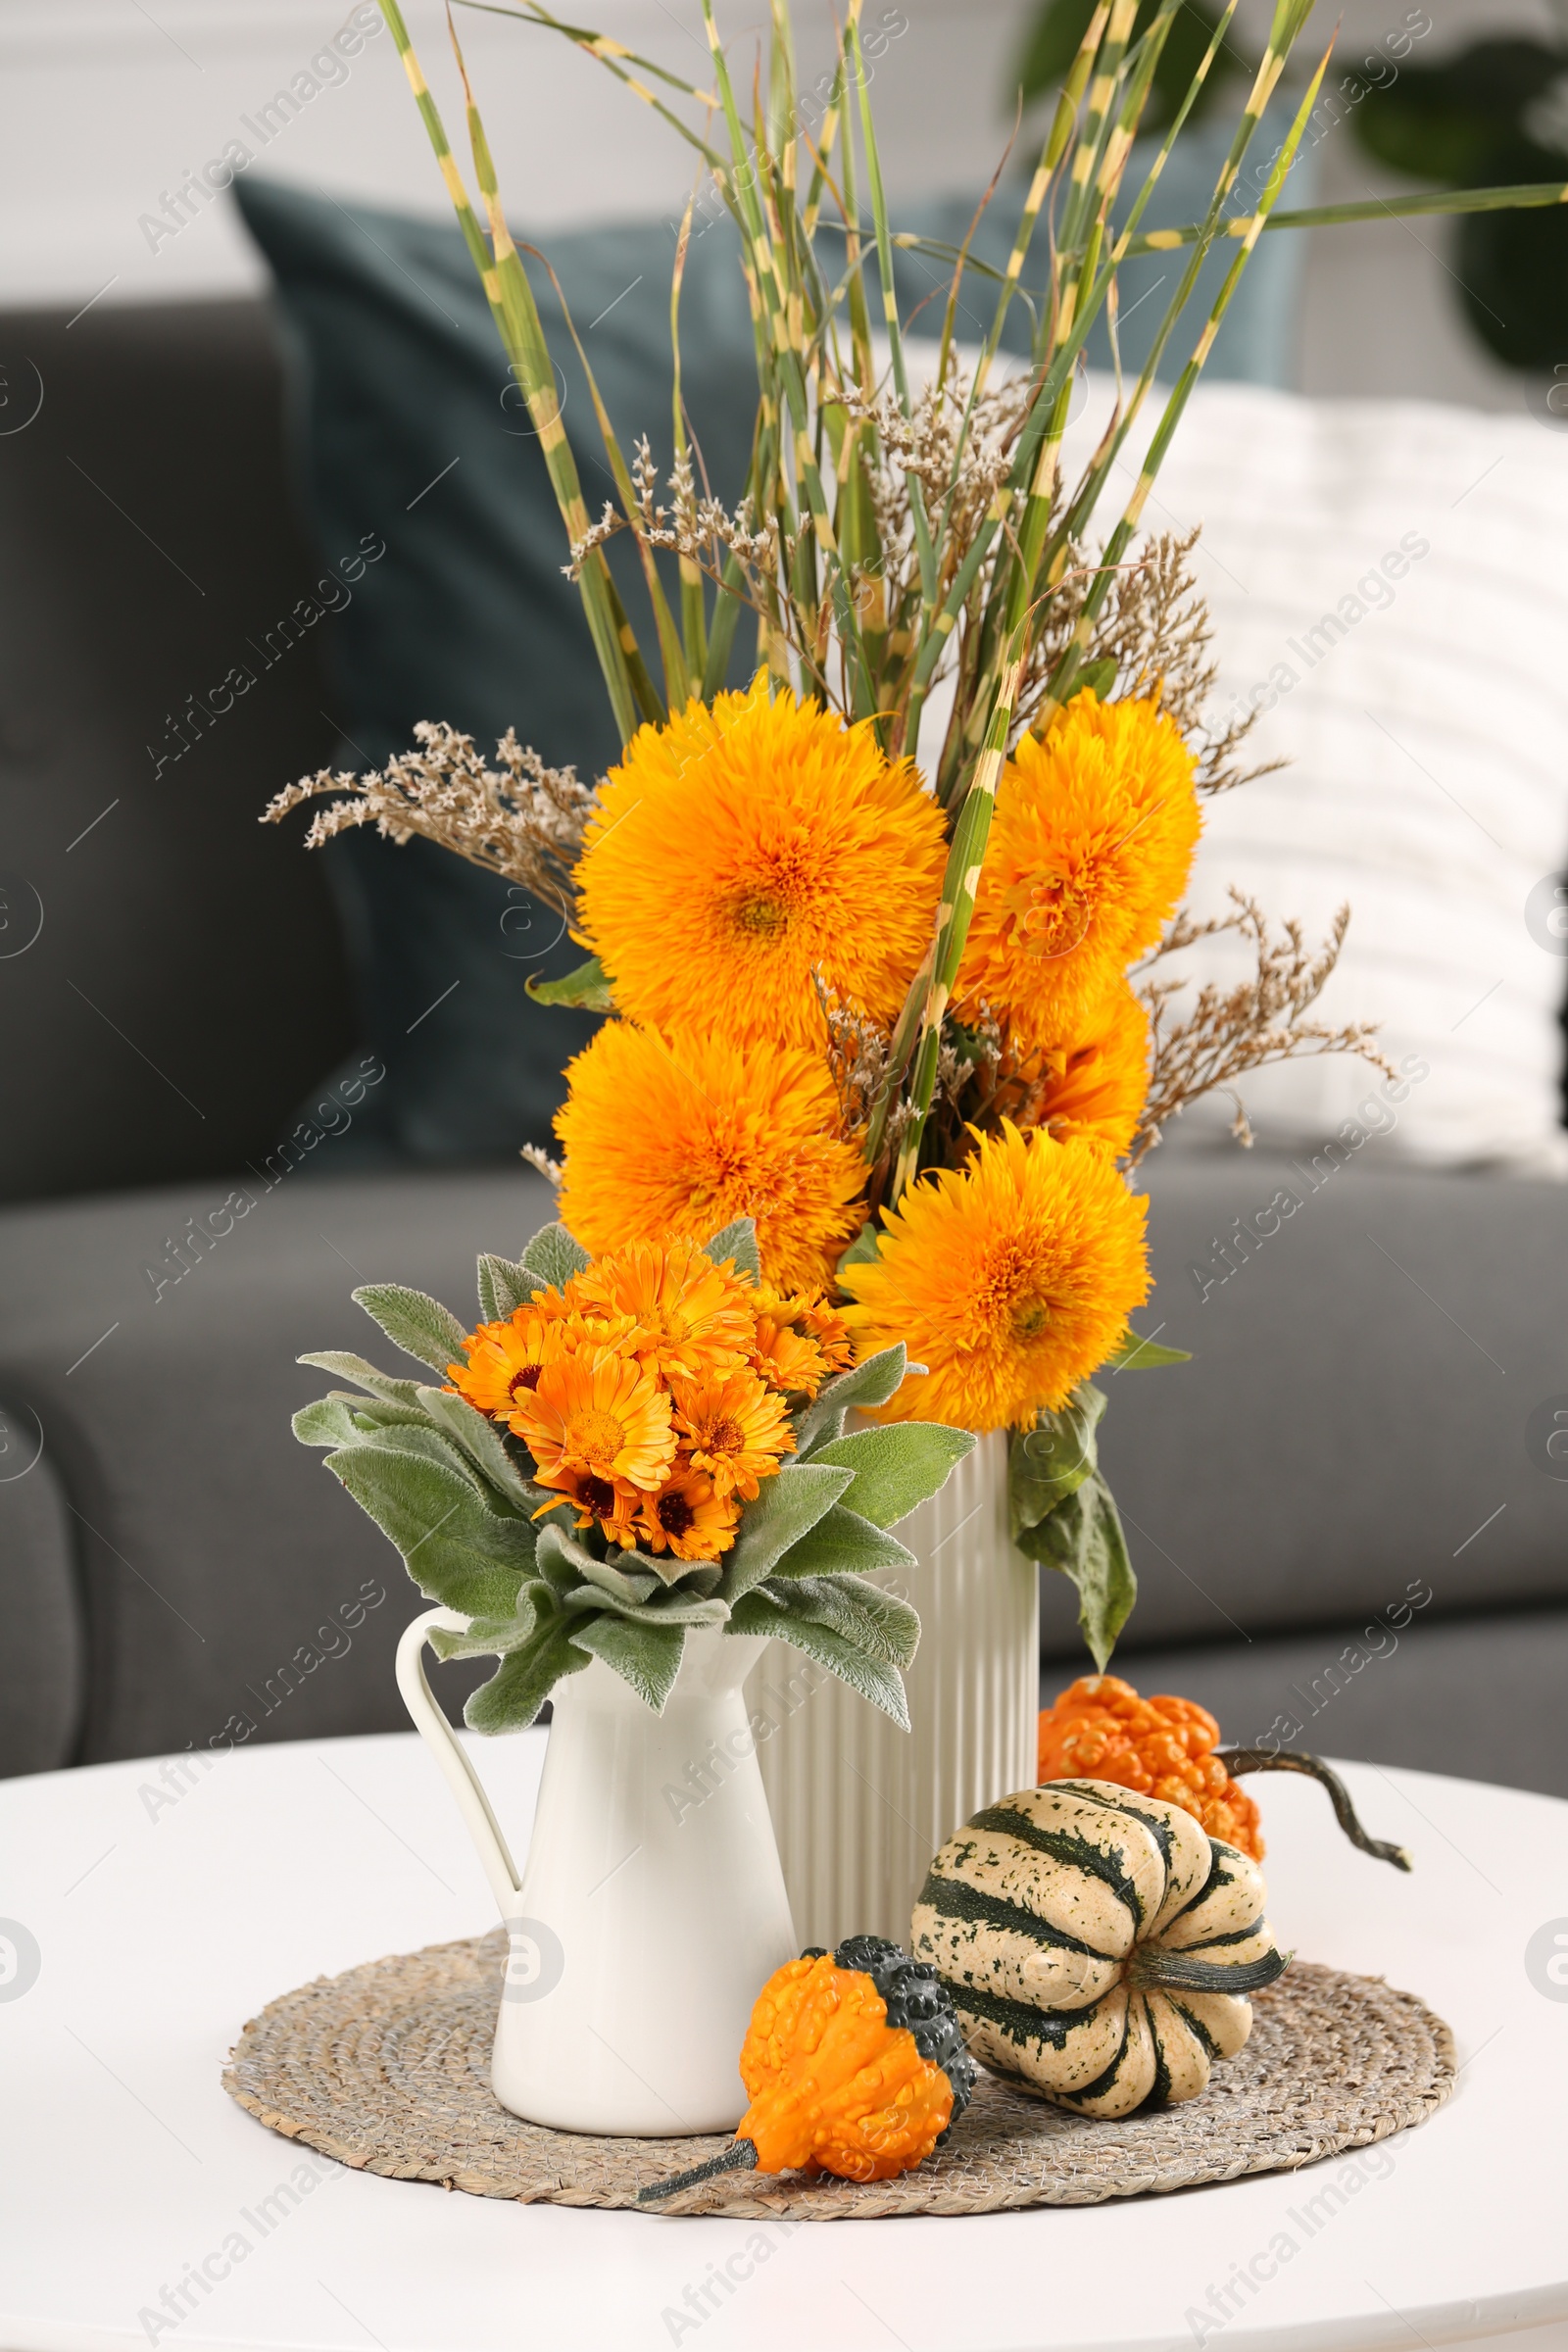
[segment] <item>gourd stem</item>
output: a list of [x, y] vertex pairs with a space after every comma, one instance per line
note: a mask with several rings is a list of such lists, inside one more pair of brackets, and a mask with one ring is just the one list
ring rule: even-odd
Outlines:
[[1412, 1870], [1412, 1859], [1407, 1849], [1392, 1842], [1373, 1839], [1362, 1828], [1346, 1786], [1328, 1765], [1306, 1752], [1238, 1746], [1213, 1750], [1214, 1760], [1234, 1778], [1252, 1772], [1276, 1770], [1298, 1773], [1317, 1780], [1326, 1789], [1340, 1827], [1357, 1848], [1405, 1872]]
[[759, 2161], [756, 2145], [749, 2139], [737, 2138], [730, 2147], [702, 2165], [683, 2173], [642, 2187], [636, 2195], [639, 2204], [661, 2201], [687, 2190], [726, 2172], [754, 2169]]

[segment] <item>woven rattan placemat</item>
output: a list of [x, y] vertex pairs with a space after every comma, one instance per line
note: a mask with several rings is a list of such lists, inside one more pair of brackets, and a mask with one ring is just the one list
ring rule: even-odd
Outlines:
[[[1237, 2059], [1217, 2065], [1207, 2090], [1195, 2101], [1115, 2122], [1088, 2120], [1041, 2102], [983, 2073], [972, 2103], [945, 2148], [910, 2175], [862, 2186], [821, 2177], [727, 2175], [657, 2210], [834, 2220], [907, 2214], [969, 2214], [1043, 2204], [1080, 2204], [1286, 2169], [1369, 2143], [1423, 2121], [1449, 2096], [1455, 2074], [1449, 2029], [1417, 1999], [1383, 1983], [1298, 1962], [1255, 1999], [1252, 2035]], [[222, 2079], [231, 2095], [266, 2125], [352, 2167], [494, 2197], [609, 2208], [632, 2206], [638, 2186], [701, 2162], [728, 2143], [722, 2135], [657, 2140], [574, 2135], [518, 2121], [494, 2100], [488, 2070], [507, 1944], [500, 1930], [488, 1936], [379, 1960], [287, 1993], [245, 2027]]]

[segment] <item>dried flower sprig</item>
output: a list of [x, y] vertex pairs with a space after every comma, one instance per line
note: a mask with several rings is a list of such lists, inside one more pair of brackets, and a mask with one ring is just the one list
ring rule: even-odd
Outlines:
[[374, 823], [383, 837], [402, 845], [417, 834], [524, 888], [569, 917], [574, 905], [573, 871], [596, 794], [570, 767], [551, 768], [510, 729], [497, 745], [497, 768], [486, 765], [470, 737], [446, 724], [423, 721], [414, 728], [419, 749], [393, 757], [385, 768], [361, 775], [324, 769], [278, 792], [261, 820], [275, 822], [307, 801], [334, 793], [344, 796], [315, 812], [305, 843], [311, 849], [353, 827]]
[[1236, 1106], [1231, 1133], [1246, 1147], [1253, 1137], [1235, 1082], [1271, 1063], [1329, 1054], [1355, 1054], [1391, 1078], [1398, 1073], [1373, 1042], [1375, 1024], [1362, 1022], [1334, 1027], [1306, 1017], [1336, 965], [1349, 923], [1349, 906], [1340, 907], [1328, 938], [1316, 952], [1307, 949], [1301, 924], [1293, 918], [1274, 928], [1254, 899], [1232, 887], [1230, 914], [1200, 920], [1180, 911], [1144, 972], [1159, 959], [1220, 933], [1233, 932], [1251, 943], [1256, 956], [1253, 976], [1231, 989], [1203, 984], [1184, 1017], [1172, 1018], [1174, 1002], [1188, 985], [1179, 979], [1150, 981], [1139, 988], [1151, 1024], [1151, 1078], [1143, 1118], [1125, 1164], [1135, 1168], [1158, 1143], [1167, 1124], [1199, 1097], [1217, 1090], [1230, 1094]]

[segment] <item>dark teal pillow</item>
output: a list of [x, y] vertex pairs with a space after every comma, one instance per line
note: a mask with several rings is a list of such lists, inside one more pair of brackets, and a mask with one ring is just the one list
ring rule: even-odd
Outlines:
[[[448, 719], [489, 749], [510, 724], [549, 761], [595, 775], [618, 749], [576, 591], [564, 576], [564, 536], [548, 476], [459, 229], [333, 201], [246, 175], [234, 195], [272, 270], [293, 369], [294, 441], [307, 517], [325, 564], [337, 564], [348, 600], [320, 635], [342, 765], [365, 768], [411, 745], [416, 720]], [[592, 1030], [591, 1018], [533, 1005], [524, 980], [579, 961], [556, 914], [506, 884], [420, 841], [399, 850], [365, 830], [339, 838], [324, 853], [346, 931], [367, 1039], [388, 1066], [367, 1151], [428, 1161], [506, 1158], [527, 1141], [549, 1146], [564, 1063]], [[623, 448], [645, 430], [662, 465], [669, 462], [671, 394], [668, 306], [674, 224], [645, 221], [549, 237], [548, 250]], [[747, 474], [756, 398], [752, 333], [732, 229], [722, 215], [691, 241], [682, 295], [683, 385], [713, 494], [733, 503]], [[1217, 341], [1209, 371], [1271, 382], [1286, 381], [1298, 261], [1295, 238], [1265, 238]], [[591, 513], [612, 492], [586, 384], [548, 270], [524, 257], [561, 372], [565, 423]], [[1171, 161], [1150, 225], [1201, 214], [1223, 146], [1206, 133]], [[1141, 366], [1162, 303], [1138, 297], [1171, 278], [1178, 257], [1160, 254], [1128, 273], [1123, 364]], [[898, 259], [900, 312], [935, 331], [947, 288], [941, 265], [905, 251]], [[967, 232], [974, 202], [955, 196], [901, 209], [899, 224], [956, 244]], [[1003, 192], [984, 216], [974, 246], [980, 260], [1000, 269], [1012, 242], [1017, 198]], [[961, 290], [958, 333], [977, 336], [989, 322], [991, 292], [977, 274]], [[1213, 257], [1174, 351], [1182, 360], [1234, 249]], [[629, 608], [647, 612], [635, 564], [623, 539], [611, 552]], [[1007, 347], [1028, 349], [1031, 314], [1015, 303]], [[756, 635], [742, 622], [734, 674], [749, 674]]]

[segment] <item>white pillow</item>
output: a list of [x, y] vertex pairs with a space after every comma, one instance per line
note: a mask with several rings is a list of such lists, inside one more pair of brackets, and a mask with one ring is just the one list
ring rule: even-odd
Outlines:
[[[1260, 387], [1218, 381], [1196, 389], [1145, 514], [1152, 530], [1203, 524], [1196, 567], [1215, 624], [1216, 714], [1256, 694], [1262, 708], [1248, 750], [1290, 766], [1208, 803], [1190, 897], [1195, 912], [1223, 912], [1231, 882], [1319, 938], [1346, 899], [1354, 910], [1346, 948], [1316, 1009], [1329, 1024], [1376, 1019], [1383, 1049], [1414, 1081], [1396, 1111], [1378, 1110], [1379, 1157], [1397, 1152], [1432, 1165], [1500, 1164], [1516, 1172], [1568, 1174], [1562, 1093], [1568, 941], [1552, 883], [1568, 866], [1568, 436], [1533, 419], [1414, 402], [1318, 401]], [[1383, 1084], [1363, 1061], [1332, 1056], [1258, 1072], [1241, 1090], [1260, 1144], [1324, 1145]], [[1224, 936], [1170, 962], [1170, 970], [1233, 985], [1251, 969], [1247, 950]], [[1110, 404], [1109, 382], [1095, 378], [1068, 433], [1068, 466], [1088, 456]], [[1173, 1125], [1166, 1143], [1214, 1140], [1229, 1126], [1232, 1104], [1212, 1096]], [[1106, 530], [1131, 490], [1141, 450], [1137, 434], [1101, 506]]]

